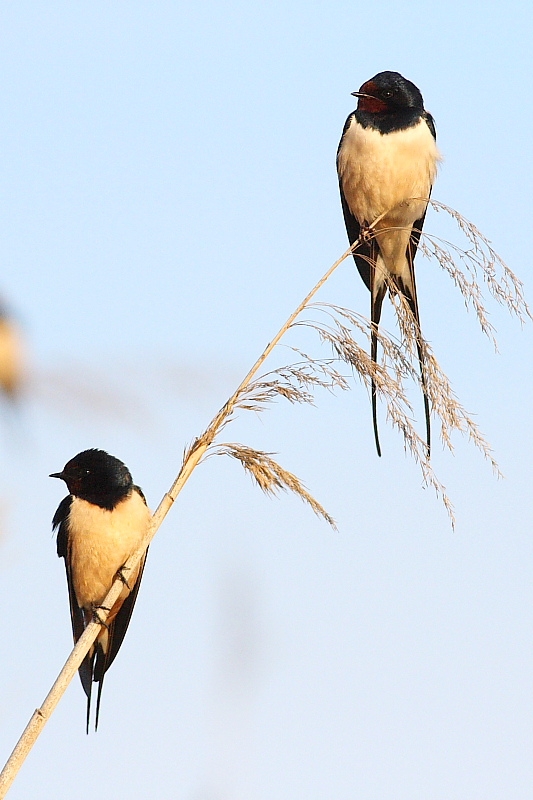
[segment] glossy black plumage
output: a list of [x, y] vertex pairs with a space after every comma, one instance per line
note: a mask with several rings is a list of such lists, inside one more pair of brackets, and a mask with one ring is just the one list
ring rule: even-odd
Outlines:
[[[134, 485], [128, 469], [121, 461], [100, 450], [87, 450], [69, 461], [62, 472], [51, 475], [65, 481], [70, 492], [61, 502], [53, 518], [53, 530], [57, 530], [57, 552], [65, 561], [73, 636], [75, 643], [93, 618], [103, 598], [109, 589], [117, 572], [134, 549], [135, 538], [140, 540], [145, 531], [143, 511], [139, 515], [139, 507], [144, 508], [147, 522], [150, 516], [141, 488]], [[105, 626], [79, 668], [80, 679], [87, 697], [87, 731], [89, 724], [92, 684], [98, 683], [95, 729], [98, 725], [101, 695], [105, 673], [113, 662], [123, 641], [134, 607], [146, 559], [145, 555], [139, 568], [123, 591], [127, 596], [119, 599], [111, 611]], [[104, 587], [98, 589], [101, 576], [91, 560], [80, 560], [78, 550], [83, 554], [84, 537], [91, 537], [91, 548], [97, 550], [101, 539], [103, 561], [113, 558], [113, 547], [116, 541], [118, 561], [107, 577]], [[77, 596], [76, 585], [80, 594], [94, 592], [94, 603]], [[95, 535], [92, 513], [102, 530]], [[127, 523], [125, 546], [120, 528]], [[83, 531], [83, 522], [87, 518], [87, 529]], [[132, 516], [127, 512], [132, 504]], [[136, 531], [137, 517], [141, 521]], [[78, 505], [83, 513], [78, 514]]]
[[[371, 294], [371, 358], [377, 360], [377, 332], [383, 300], [388, 287], [404, 296], [416, 322], [418, 351], [424, 400], [428, 454], [430, 446], [430, 410], [427, 392], [414, 268], [414, 261], [426, 213], [427, 203], [403, 202], [412, 199], [429, 198], [438, 160], [438, 153], [435, 146], [436, 134], [433, 119], [424, 108], [422, 95], [416, 86], [396, 72], [382, 72], [367, 81], [355, 95], [359, 98], [357, 109], [347, 118], [337, 152], [337, 165], [342, 208], [350, 245], [355, 243], [365, 230], [383, 215], [383, 222], [358, 247], [354, 259], [360, 275]], [[385, 257], [384, 244], [392, 252], [395, 236], [400, 242], [406, 230], [409, 235], [403, 250], [403, 256]], [[376, 388], [372, 381], [372, 406], [374, 433], [378, 454], [381, 455], [377, 425]], [[395, 198], [393, 207], [381, 206], [374, 200], [382, 189], [383, 195]], [[382, 186], [371, 186], [371, 176], [383, 182]], [[367, 208], [373, 208], [373, 214], [365, 214], [365, 193], [368, 197]], [[409, 188], [409, 180], [416, 189], [414, 195]], [[420, 212], [414, 216], [409, 213], [417, 208]], [[377, 276], [377, 264], [381, 270]]]

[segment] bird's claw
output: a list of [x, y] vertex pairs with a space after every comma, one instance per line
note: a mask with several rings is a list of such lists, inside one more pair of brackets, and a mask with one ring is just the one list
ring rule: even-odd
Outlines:
[[99, 610], [108, 612], [111, 610], [107, 607], [103, 606], [93, 606], [92, 613], [93, 621], [99, 624], [109, 630], [109, 626], [100, 616], [98, 612]]
[[373, 232], [368, 225], [361, 225], [360, 230], [360, 238], [362, 242], [367, 243], [371, 240], [373, 236]]
[[125, 565], [124, 565], [118, 569], [116, 575], [127, 588], [131, 593], [132, 589], [127, 580], [124, 574]]

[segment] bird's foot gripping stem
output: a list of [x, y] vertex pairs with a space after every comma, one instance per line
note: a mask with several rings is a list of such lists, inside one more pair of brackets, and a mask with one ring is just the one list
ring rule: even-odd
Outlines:
[[129, 584], [124, 572], [125, 569], [128, 569], [128, 571], [131, 571], [130, 568], [126, 568], [125, 564], [123, 566], [118, 569], [120, 570], [117, 570], [116, 577], [118, 577], [122, 583], [126, 586], [129, 591], [131, 592], [132, 588]]
[[365, 223], [360, 226], [359, 240], [363, 243], [367, 243], [371, 241], [375, 234], [372, 228]]
[[109, 630], [109, 626], [100, 616], [98, 612], [103, 611], [109, 612], [111, 610], [107, 607], [103, 606], [92, 606], [92, 617], [93, 621], [99, 624]]

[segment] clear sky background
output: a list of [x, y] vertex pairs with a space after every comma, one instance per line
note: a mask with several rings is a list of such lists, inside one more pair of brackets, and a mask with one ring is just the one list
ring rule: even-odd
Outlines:
[[[202, 431], [294, 307], [347, 246], [335, 171], [335, 152], [345, 118], [355, 105], [350, 93], [381, 69], [398, 70], [419, 86], [436, 123], [444, 159], [433, 195], [474, 221], [525, 284], [526, 297], [533, 299], [530, 253], [532, 36], [533, 11], [525, 4], [350, 2], [33, 2], [19, 0], [0, 7], [0, 291], [20, 318], [30, 355], [30, 379], [19, 414], [2, 413], [0, 462], [2, 655], [0, 755], [4, 762], [35, 707], [41, 703], [72, 647], [63, 562], [57, 559], [49, 524], [65, 488], [47, 477], [83, 448], [102, 447], [126, 462], [154, 508], [178, 471], [184, 446]], [[153, 543], [130, 631], [105, 683], [99, 733], [85, 736], [85, 696], [76, 678], [10, 790], [12, 799], [177, 798], [185, 800], [491, 800], [531, 798], [533, 791], [533, 550], [531, 492], [533, 324], [522, 327], [494, 303], [488, 303], [500, 342], [497, 355], [448, 278], [435, 264], [419, 258], [417, 270], [422, 326], [457, 394], [490, 441], [505, 478], [499, 481], [471, 444], [457, 436], [453, 457], [435, 441], [433, 463], [455, 506], [458, 527], [452, 532], [446, 513], [380, 412], [383, 458], [375, 456], [368, 394], [360, 384], [338, 398], [319, 393], [315, 408], [278, 404], [264, 415], [241, 417], [226, 438], [278, 453], [338, 521], [334, 533], [296, 498], [267, 499], [233, 461], [214, 457], [196, 471]], [[319, 297], [369, 314], [369, 294], [348, 260]], [[442, 216], [429, 211], [425, 229], [438, 235], [447, 229]], [[420, 432], [422, 403], [414, 392]], [[288, 361], [281, 350], [270, 366]]]

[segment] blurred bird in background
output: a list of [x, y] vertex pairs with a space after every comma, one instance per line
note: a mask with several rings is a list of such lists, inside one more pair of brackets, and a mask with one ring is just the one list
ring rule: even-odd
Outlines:
[[25, 376], [24, 357], [22, 336], [18, 325], [9, 311], [6, 304], [0, 300], [0, 390], [9, 401], [16, 401], [20, 395], [24, 382]]

